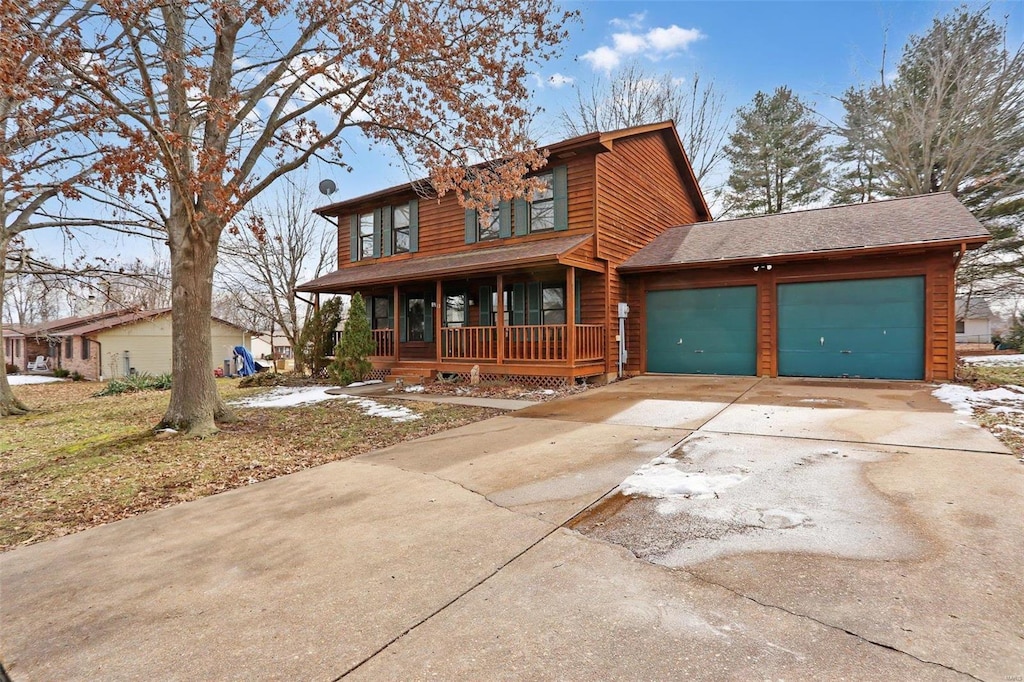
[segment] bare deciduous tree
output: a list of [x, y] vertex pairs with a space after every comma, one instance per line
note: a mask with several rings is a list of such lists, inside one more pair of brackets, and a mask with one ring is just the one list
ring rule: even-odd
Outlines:
[[696, 72], [690, 79], [678, 79], [667, 73], [651, 74], [635, 61], [623, 67], [607, 80], [599, 78], [589, 85], [589, 89], [577, 88], [575, 105], [560, 112], [560, 120], [567, 135], [574, 136], [671, 120], [675, 122], [682, 142], [699, 181], [705, 178], [723, 157], [723, 147], [730, 120], [724, 113], [724, 96], [717, 90], [713, 81], [703, 81]]
[[1024, 291], [1024, 236], [1020, 230], [1024, 210], [1024, 44], [1010, 48], [1006, 28], [991, 20], [989, 6], [977, 10], [961, 7], [935, 20], [927, 33], [909, 38], [892, 81], [886, 82], [884, 62], [879, 84], [850, 90], [843, 99], [848, 117], [867, 110], [875, 121], [870, 135], [859, 135], [855, 126], [846, 134], [848, 144], [860, 145], [872, 158], [872, 173], [882, 196], [902, 196], [947, 191], [957, 196], [996, 237], [988, 246], [968, 255], [959, 271], [960, 286], [981, 295], [1008, 295]]
[[[296, 287], [301, 283], [325, 274], [335, 266], [337, 254], [337, 231], [312, 213], [313, 202], [305, 182], [289, 182], [274, 202], [255, 202], [246, 207], [241, 223], [252, 227], [230, 230], [221, 246], [222, 264], [220, 276], [232, 307], [247, 314], [248, 324], [259, 324], [255, 328], [272, 334], [279, 332], [287, 339], [292, 348], [297, 348], [300, 335], [312, 313], [311, 307], [296, 297]], [[300, 355], [296, 355], [296, 371], [303, 371]]]
[[[241, 210], [279, 178], [316, 158], [340, 165], [344, 135], [356, 132], [392, 148], [412, 165], [426, 169], [438, 194], [454, 191], [467, 204], [485, 206], [497, 195], [507, 199], [534, 188], [526, 173], [543, 164], [543, 155], [519, 133], [521, 121], [532, 114], [526, 106], [528, 69], [553, 55], [564, 38], [566, 16], [548, 0], [527, 0], [515, 4], [470, 0], [409, 0], [385, 4], [371, 0], [329, 4], [313, 0], [101, 0], [101, 11], [82, 25], [89, 58], [65, 64], [94, 94], [99, 109], [132, 146], [112, 160], [116, 172], [166, 197], [163, 224], [169, 242], [173, 299], [173, 387], [162, 425], [193, 435], [213, 434], [216, 420], [234, 418], [220, 398], [209, 366], [213, 276], [222, 232]], [[501, 164], [479, 167], [478, 161], [500, 157]]]
[[[105, 160], [118, 151], [102, 138], [105, 128], [101, 118], [89, 114], [79, 83], [70, 77], [64, 65], [82, 59], [77, 38], [79, 25], [92, 9], [91, 0], [75, 8], [66, 0], [37, 0], [27, 3], [14, 0], [0, 0], [0, 290], [12, 266], [14, 276], [51, 273], [52, 265], [31, 259], [22, 247], [23, 235], [30, 230], [62, 230], [70, 238], [77, 227], [101, 227], [136, 234], [148, 230], [146, 218], [112, 188], [104, 169]], [[4, 350], [0, 346], [0, 416], [25, 412], [25, 407], [13, 394], [6, 376]], [[83, 199], [111, 210], [105, 218], [72, 214], [67, 209], [67, 202]], [[28, 264], [44, 266], [36, 270], [29, 269]], [[12, 317], [5, 311], [0, 319]]]

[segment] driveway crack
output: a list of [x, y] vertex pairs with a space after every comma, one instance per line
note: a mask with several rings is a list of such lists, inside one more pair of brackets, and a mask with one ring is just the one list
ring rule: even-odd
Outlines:
[[829, 629], [841, 632], [853, 637], [863, 642], [907, 656], [923, 664], [939, 667], [968, 678], [981, 681], [982, 679], [970, 673], [940, 662], [926, 659], [892, 645], [871, 638], [838, 625], [832, 624], [810, 615], [797, 612], [782, 606], [762, 601], [756, 598], [722, 583], [710, 579], [702, 575], [686, 569], [677, 569], [706, 584], [721, 588], [739, 597], [752, 602], [762, 607], [779, 611], [795, 617], [808, 620]]

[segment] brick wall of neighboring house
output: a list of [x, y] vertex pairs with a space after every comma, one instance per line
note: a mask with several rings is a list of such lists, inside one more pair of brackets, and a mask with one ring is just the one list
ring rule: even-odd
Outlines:
[[[100, 345], [95, 341], [82, 336], [66, 337], [59, 348], [59, 367], [73, 373], [77, 371], [87, 380], [100, 380]], [[72, 346], [71, 357], [67, 356], [66, 345], [70, 339]], [[88, 345], [88, 357], [83, 357], [83, 347]]]
[[26, 363], [24, 358], [25, 342], [23, 337], [18, 336], [16, 337], [8, 337], [4, 339], [4, 347], [6, 363], [14, 365], [22, 372], [25, 368]]
[[21, 368], [26, 369], [28, 364], [35, 361], [38, 356], [49, 357], [50, 351], [47, 339], [33, 336], [28, 336], [24, 339], [22, 359], [24, 363]]

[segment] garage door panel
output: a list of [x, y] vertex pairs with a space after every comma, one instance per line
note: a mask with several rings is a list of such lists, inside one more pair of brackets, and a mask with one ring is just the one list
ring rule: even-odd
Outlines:
[[649, 292], [647, 296], [646, 316], [647, 324], [647, 371], [654, 372], [706, 374], [737, 374], [754, 375], [756, 367], [756, 287], [747, 286]]
[[778, 286], [778, 360], [780, 376], [853, 376], [869, 378], [923, 379], [924, 325], [924, 277], [904, 277], [882, 279], [784, 284]]

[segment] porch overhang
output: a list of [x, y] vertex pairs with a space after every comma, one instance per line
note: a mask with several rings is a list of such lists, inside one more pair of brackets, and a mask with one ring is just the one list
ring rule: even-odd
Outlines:
[[572, 258], [574, 252], [593, 238], [593, 233], [579, 235], [541, 239], [439, 255], [418, 257], [414, 254], [407, 258], [382, 262], [373, 261], [341, 269], [298, 286], [296, 291], [314, 293], [348, 293], [369, 287], [459, 276], [493, 275], [499, 272], [507, 272], [545, 266], [578, 265]]

